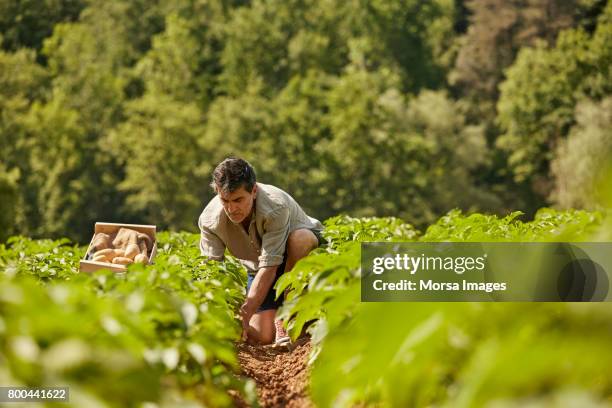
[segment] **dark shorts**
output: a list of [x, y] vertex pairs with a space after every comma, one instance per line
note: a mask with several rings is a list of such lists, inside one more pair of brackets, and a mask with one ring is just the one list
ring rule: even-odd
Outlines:
[[[274, 287], [278, 279], [285, 271], [287, 255], [287, 245], [283, 257], [283, 261], [277, 269], [275, 278], [270, 289], [267, 294], [262, 304], [258, 309], [257, 312], [268, 310], [278, 309], [282, 304], [284, 300], [284, 293], [281, 293], [277, 300], [275, 299], [276, 293]], [[319, 246], [325, 245], [327, 242], [322, 236], [320, 231], [311, 229], [311, 230], [318, 239]], [[247, 287], [247, 295], [255, 277], [255, 275], [248, 274]]]

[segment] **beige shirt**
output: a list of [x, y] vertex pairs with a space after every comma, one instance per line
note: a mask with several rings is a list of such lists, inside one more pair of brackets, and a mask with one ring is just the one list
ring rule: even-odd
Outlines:
[[294, 199], [286, 192], [271, 185], [257, 183], [257, 191], [254, 206], [254, 213], [247, 232], [242, 225], [233, 223], [226, 214], [218, 195], [213, 198], [200, 215], [198, 223], [201, 233], [200, 246], [201, 254], [215, 260], [223, 260], [225, 247], [252, 273], [256, 273], [259, 268], [280, 265], [283, 261], [286, 242], [290, 233], [295, 230], [305, 228], [323, 231], [323, 225], [317, 220], [308, 216]]

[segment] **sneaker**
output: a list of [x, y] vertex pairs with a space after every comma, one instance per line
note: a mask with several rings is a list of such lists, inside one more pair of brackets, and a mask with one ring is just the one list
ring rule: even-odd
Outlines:
[[275, 323], [276, 333], [275, 341], [275, 345], [280, 346], [287, 345], [291, 343], [291, 340], [285, 328], [284, 328], [282, 320], [278, 319], [273, 323]]

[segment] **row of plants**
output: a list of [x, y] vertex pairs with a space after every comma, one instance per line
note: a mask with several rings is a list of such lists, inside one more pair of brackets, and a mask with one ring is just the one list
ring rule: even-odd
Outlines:
[[64, 240], [52, 241], [13, 237], [0, 249], [0, 384], [33, 387], [70, 386], [70, 404], [75, 407], [186, 406], [232, 406], [231, 394], [239, 394], [246, 402], [255, 403], [254, 382], [237, 377], [238, 365], [234, 344], [241, 334], [235, 311], [244, 296], [243, 289], [244, 273], [237, 262], [230, 259], [224, 263], [206, 262], [199, 254], [197, 235], [185, 233], [160, 233], [158, 237], [159, 251], [154, 266], [133, 265], [125, 275], [103, 270], [90, 275], [78, 273], [78, 262], [86, 250]]
[[[279, 313], [287, 320], [293, 338], [307, 330], [313, 342], [311, 386], [312, 399], [319, 407], [366, 405], [398, 406], [551, 405], [570, 402], [575, 405], [606, 405], [612, 394], [612, 383], [608, 371], [612, 358], [607, 349], [612, 339], [612, 310], [605, 304], [553, 304], [421, 303], [373, 304], [360, 302], [360, 243], [368, 241], [533, 241], [610, 240], [610, 219], [597, 212], [541, 210], [532, 222], [520, 222], [520, 212], [501, 217], [452, 211], [422, 233], [397, 218], [353, 218], [339, 215], [326, 221], [325, 236], [329, 245], [314, 252], [278, 281], [277, 291], [288, 290], [287, 301]], [[125, 275], [102, 270], [93, 274], [78, 274], [78, 262], [86, 250], [65, 240], [54, 241], [12, 237], [0, 249], [0, 384], [29, 386], [69, 386], [71, 405], [108, 407], [231, 406], [237, 397], [256, 405], [255, 383], [239, 376], [235, 345], [241, 332], [236, 312], [244, 296], [244, 270], [230, 256], [225, 263], [208, 262], [199, 255], [198, 234], [165, 232], [158, 235], [159, 252], [154, 265], [131, 265]]]
[[503, 241], [569, 241], [610, 240], [610, 219], [597, 212], [542, 210], [530, 222], [520, 222], [521, 212], [516, 212], [502, 218], [480, 214], [465, 215], [458, 211], [450, 212], [421, 234], [400, 220], [385, 218], [356, 219], [344, 216], [326, 220], [326, 235], [330, 245], [301, 261], [278, 282], [277, 291], [288, 290], [287, 302], [281, 310], [294, 339], [307, 327], [313, 341], [311, 388], [313, 400], [319, 406], [347, 407], [373, 404], [377, 406], [494, 406], [511, 407], [529, 404], [533, 406], [608, 406], [612, 397], [612, 379], [609, 374], [612, 356], [607, 349], [612, 339], [612, 311], [608, 304], [546, 303], [360, 303], [360, 241], [467, 241], [480, 242]]

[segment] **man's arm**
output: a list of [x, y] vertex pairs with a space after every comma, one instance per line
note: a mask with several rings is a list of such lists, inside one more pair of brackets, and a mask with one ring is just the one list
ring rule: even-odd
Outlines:
[[240, 310], [243, 327], [243, 336], [245, 335], [248, 328], [250, 319], [263, 302], [268, 292], [272, 287], [278, 266], [272, 266], [268, 267], [264, 267], [259, 269], [252, 283], [248, 294], [245, 301]]
[[201, 232], [201, 236], [199, 245], [202, 257], [203, 255], [213, 260], [220, 261], [224, 259], [225, 245], [219, 237], [209, 228], [203, 225], [200, 219], [199, 223], [199, 227]]
[[269, 215], [267, 220], [264, 223], [264, 233], [262, 237], [262, 251], [259, 260], [259, 269], [254, 279], [246, 299], [240, 310], [243, 327], [243, 337], [245, 339], [250, 320], [253, 315], [261, 305], [272, 286], [279, 266], [283, 261], [283, 253], [285, 250], [286, 241], [289, 234], [289, 208], [280, 208], [274, 213]]

